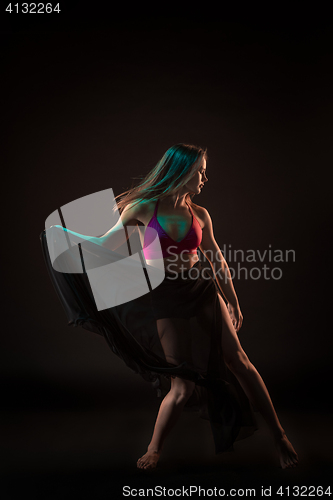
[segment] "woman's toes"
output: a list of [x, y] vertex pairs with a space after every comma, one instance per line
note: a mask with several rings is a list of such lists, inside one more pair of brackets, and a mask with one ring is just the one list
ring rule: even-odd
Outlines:
[[149, 470], [154, 469], [156, 468], [160, 453], [149, 451], [147, 451], [147, 453], [138, 459], [137, 463], [137, 467], [141, 469]]

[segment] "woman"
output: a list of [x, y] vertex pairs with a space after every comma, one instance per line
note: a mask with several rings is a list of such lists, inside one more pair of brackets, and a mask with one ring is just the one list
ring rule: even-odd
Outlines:
[[[179, 418], [184, 408], [193, 406], [201, 411], [201, 416], [210, 420], [217, 453], [231, 449], [234, 441], [252, 433], [256, 428], [252, 407], [261, 412], [271, 431], [282, 468], [294, 467], [298, 462], [298, 457], [277, 416], [264, 382], [242, 348], [237, 335], [242, 325], [243, 318], [227, 264], [214, 238], [212, 221], [208, 211], [192, 202], [192, 197], [199, 194], [207, 181], [207, 155], [205, 150], [192, 145], [178, 144], [169, 149], [155, 167], [139, 185], [119, 195], [118, 207], [121, 211], [121, 217], [116, 225], [101, 237], [86, 237], [91, 245], [97, 244], [102, 252], [114, 252], [121, 242], [119, 236], [121, 228], [145, 228], [143, 247], [146, 271], [153, 268], [162, 257], [166, 275], [159, 285], [137, 299], [103, 310], [96, 311], [86, 278], [68, 274], [63, 276], [48, 264], [60, 296], [65, 297], [64, 279], [81, 301], [81, 313], [77, 314], [77, 307], [71, 306], [69, 293], [65, 301], [70, 322], [103, 334], [113, 351], [124, 360], [126, 364], [166, 393], [160, 406], [151, 440], [146, 451], [137, 462], [137, 468], [148, 470], [155, 468], [161, 454], [166, 437]], [[202, 266], [197, 253], [198, 247], [205, 256], [213, 269], [208, 273]], [[153, 243], [157, 233], [160, 246]], [[88, 247], [82, 245], [83, 254]]]

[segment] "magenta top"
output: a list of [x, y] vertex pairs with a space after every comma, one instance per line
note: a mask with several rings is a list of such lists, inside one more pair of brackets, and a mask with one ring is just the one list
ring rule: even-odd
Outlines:
[[[182, 240], [178, 242], [174, 240], [166, 233], [157, 220], [157, 214], [159, 199], [156, 204], [153, 216], [147, 226], [144, 239], [143, 251], [146, 259], [151, 260], [156, 259], [160, 257], [160, 253], [154, 245], [154, 241], [156, 237], [156, 231], [158, 235], [162, 252], [163, 258], [176, 254], [180, 254], [182, 252], [190, 254], [196, 254], [199, 246], [202, 240], [202, 229], [197, 219], [196, 219], [190, 206], [186, 203], [192, 215], [192, 223], [188, 232]], [[148, 227], [155, 229], [155, 231], [149, 231]]]

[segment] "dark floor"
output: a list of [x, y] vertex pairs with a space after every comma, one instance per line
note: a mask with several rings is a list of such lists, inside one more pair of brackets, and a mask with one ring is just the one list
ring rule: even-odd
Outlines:
[[[154, 402], [154, 408], [133, 410], [110, 409], [68, 410], [6, 410], [2, 412], [1, 459], [2, 499], [20, 499], [29, 494], [36, 498], [50, 499], [123, 498], [123, 487], [127, 485], [131, 488], [153, 488], [158, 485], [167, 489], [194, 486], [205, 488], [256, 488], [256, 496], [262, 496], [261, 487], [272, 487], [272, 495], [281, 486], [328, 486], [333, 470], [333, 452], [332, 419], [328, 414], [300, 413], [293, 411], [279, 411], [280, 419], [299, 455], [301, 465], [291, 470], [283, 470], [279, 468], [270, 436], [259, 414], [257, 413], [259, 428], [254, 435], [235, 444], [235, 452], [215, 455], [209, 424], [194, 413], [184, 413], [169, 437], [157, 470], [150, 474], [136, 469], [136, 459], [143, 453], [150, 438], [158, 404]], [[306, 496], [313, 490], [308, 489]]]

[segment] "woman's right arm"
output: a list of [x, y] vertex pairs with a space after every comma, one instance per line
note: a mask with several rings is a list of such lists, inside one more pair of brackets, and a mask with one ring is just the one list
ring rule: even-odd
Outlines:
[[141, 218], [141, 213], [142, 209], [139, 203], [134, 206], [131, 204], [127, 205], [124, 209], [116, 224], [108, 231], [103, 235], [96, 239], [99, 240], [98, 244], [110, 250], [116, 250], [120, 245], [124, 244], [133, 232], [138, 224], [142, 223]]
[[136, 204], [133, 208], [133, 204], [129, 204], [124, 209], [116, 224], [103, 235], [99, 237], [84, 235], [73, 231], [62, 226], [54, 226], [61, 228], [66, 232], [81, 239], [88, 241], [113, 251], [126, 242], [136, 227], [130, 227], [141, 223], [141, 209], [140, 204]]

